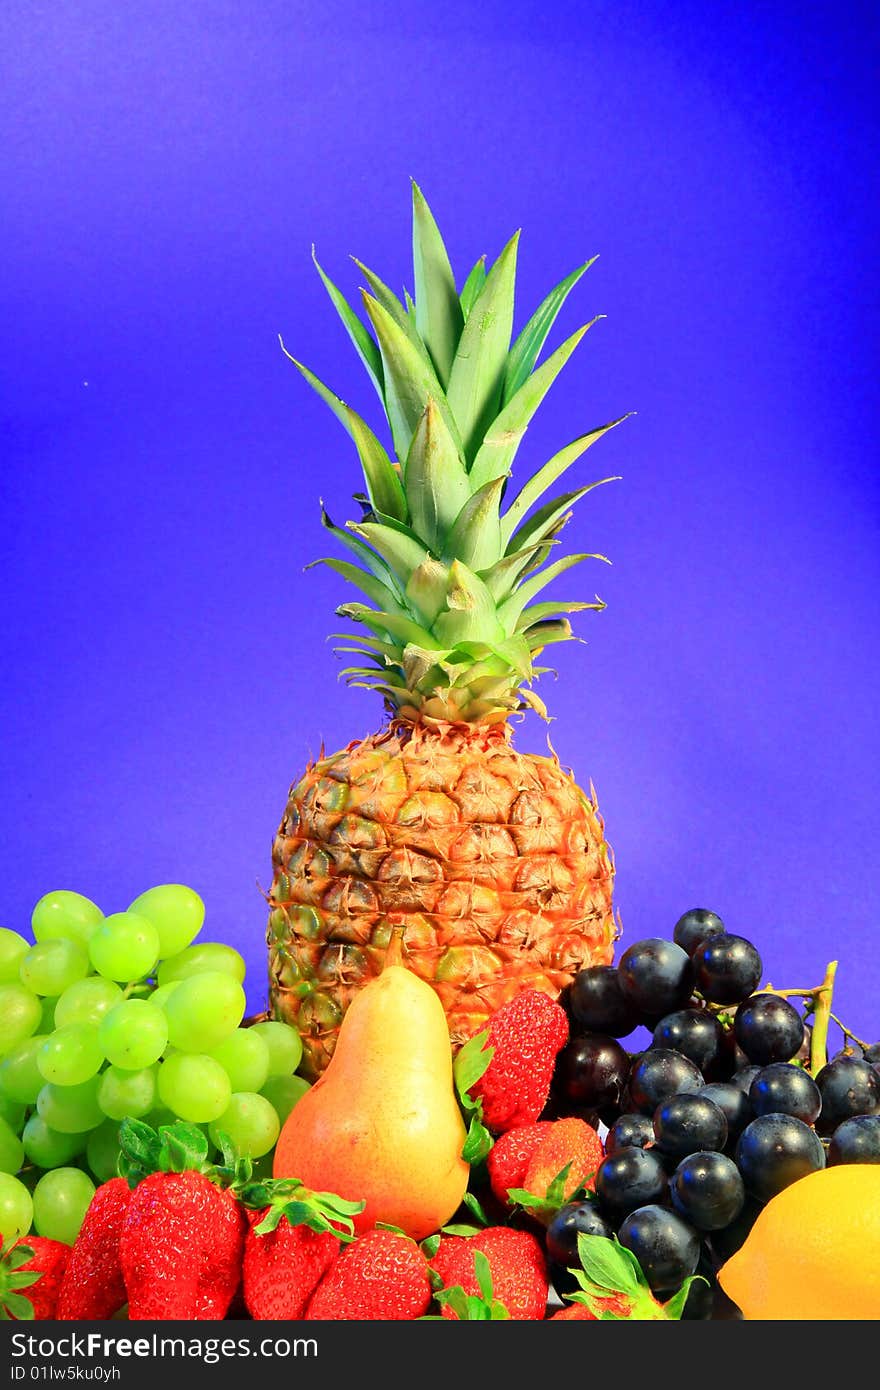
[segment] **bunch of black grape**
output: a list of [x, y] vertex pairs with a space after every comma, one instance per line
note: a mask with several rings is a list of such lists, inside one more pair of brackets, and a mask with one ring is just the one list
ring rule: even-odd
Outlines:
[[[605, 1152], [590, 1199], [568, 1204], [547, 1230], [547, 1248], [558, 1290], [566, 1289], [579, 1231], [615, 1236], [637, 1256], [657, 1297], [668, 1297], [694, 1272], [705, 1277], [693, 1285], [685, 1316], [710, 1317], [715, 1295], [715, 1271], [744, 1242], [763, 1205], [792, 1182], [829, 1164], [880, 1162], [880, 1044], [856, 1045], [847, 1034], [843, 1051], [826, 1063], [824, 1035], [811, 1063], [811, 1030], [805, 1022], [821, 991], [807, 992], [803, 1013], [783, 994], [759, 989], [763, 960], [750, 940], [728, 932], [716, 913], [692, 908], [677, 921], [671, 939], [647, 938], [628, 946], [615, 965], [591, 967], [578, 973], [563, 999], [571, 1024], [571, 1038], [557, 1059], [552, 1102], [556, 1114], [577, 1115], [606, 1127]], [[644, 1050], [628, 1051], [619, 1040], [645, 1028], [653, 1035]]]

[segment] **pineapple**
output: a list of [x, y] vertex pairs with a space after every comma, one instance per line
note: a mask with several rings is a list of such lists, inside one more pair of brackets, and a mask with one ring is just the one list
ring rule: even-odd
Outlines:
[[312, 763], [292, 789], [272, 851], [274, 874], [269, 900], [270, 1012], [298, 1028], [304, 1040], [304, 1073], [316, 1079], [330, 1058], [345, 1010], [356, 992], [381, 970], [393, 929], [402, 928], [406, 963], [435, 988], [446, 1010], [453, 1050], [475, 1032], [504, 1001], [525, 988], [558, 996], [580, 967], [611, 961], [617, 929], [612, 904], [614, 866], [592, 785], [588, 796], [554, 757], [517, 753], [512, 744], [510, 717], [526, 709], [548, 716], [531, 683], [548, 668], [536, 664], [545, 647], [574, 637], [567, 613], [604, 607], [603, 601], [542, 601], [542, 590], [572, 566], [597, 555], [567, 554], [547, 564], [574, 504], [599, 482], [541, 500], [569, 467], [620, 419], [578, 437], [508, 495], [513, 458], [537, 406], [591, 324], [581, 327], [536, 367], [538, 357], [567, 294], [592, 262], [582, 265], [553, 289], [512, 343], [517, 233], [488, 269], [482, 256], [458, 290], [440, 231], [418, 186], [413, 184], [414, 297], [399, 298], [360, 261], [367, 327], [316, 261], [316, 267], [381, 400], [393, 447], [390, 454], [364, 420], [294, 357], [297, 368], [345, 426], [359, 455], [367, 492], [355, 495], [364, 515], [338, 528], [322, 508], [323, 526], [354, 557], [321, 559], [363, 596], [336, 609], [356, 631], [337, 635], [356, 663], [341, 672], [350, 683], [379, 692], [388, 716], [382, 729]]

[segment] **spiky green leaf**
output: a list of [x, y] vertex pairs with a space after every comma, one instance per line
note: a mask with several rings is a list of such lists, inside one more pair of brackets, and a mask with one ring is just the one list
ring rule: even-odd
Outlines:
[[502, 532], [506, 542], [510, 537], [534, 504], [555, 481], [590, 447], [612, 429], [630, 416], [624, 415], [616, 420], [587, 433], [563, 448], [530, 478], [525, 483], [502, 517]]
[[606, 557], [595, 554], [579, 553], [564, 556], [554, 563], [539, 571], [534, 577], [519, 584], [512, 594], [499, 606], [498, 615], [505, 626], [511, 627], [515, 625], [527, 604], [531, 603], [537, 594], [564, 572], [587, 559], [598, 559], [607, 562]]
[[437, 224], [418, 185], [413, 181], [413, 257], [415, 288], [415, 311], [416, 327], [430, 354], [441, 384], [445, 385], [448, 380], [458, 343], [464, 324], [464, 319], [448, 254]]
[[531, 373], [546, 339], [565, 300], [573, 287], [598, 257], [594, 257], [564, 278], [544, 299], [516, 339], [508, 355], [502, 401], [506, 403], [512, 399]]
[[577, 502], [597, 487], [620, 478], [614, 476], [599, 480], [583, 487], [550, 500], [516, 530], [507, 545], [507, 554], [550, 536]]
[[377, 508], [402, 520], [407, 518], [407, 508], [401, 481], [383, 446], [360, 416], [319, 379], [313, 372], [289, 353], [282, 342], [283, 351], [317, 393], [326, 403], [344, 426], [356, 445], [371, 501]]
[[464, 463], [440, 410], [433, 398], [429, 398], [415, 430], [407, 457], [404, 473], [404, 489], [407, 504], [414, 528], [436, 554], [441, 552], [445, 538], [472, 493]]
[[460, 302], [464, 319], [466, 320], [475, 301], [484, 285], [486, 277], [486, 258], [483, 254], [478, 259], [466, 278], [460, 294]]
[[378, 553], [405, 587], [414, 569], [428, 557], [427, 549], [411, 536], [378, 522], [357, 523], [348, 521], [345, 528], [364, 541]]
[[499, 559], [503, 551], [500, 525], [499, 506], [503, 485], [503, 479], [496, 479], [487, 483], [469, 498], [461, 509], [444, 543], [443, 557], [447, 562], [457, 558], [474, 571], [486, 570]]
[[552, 384], [592, 324], [588, 323], [577, 330], [552, 354], [542, 366], [529, 376], [517, 392], [490, 425], [471, 468], [472, 486], [477, 487], [490, 480], [508, 473], [522, 438], [531, 420]]
[[465, 458], [469, 461], [476, 455], [488, 427], [498, 413], [512, 328], [518, 237], [517, 232], [507, 244], [491, 269], [472, 306], [461, 335], [447, 385], [447, 397], [464, 443]]
[[314, 245], [312, 251], [312, 259], [331, 300], [334, 305], [371, 379], [384, 409], [383, 369], [380, 351], [372, 337], [345, 297], [323, 269], [317, 260]]
[[336, 611], [341, 615], [362, 623], [375, 633], [384, 633], [405, 643], [413, 643], [430, 650], [442, 650], [441, 643], [435, 643], [430, 633], [414, 621], [397, 612], [386, 612], [369, 609], [367, 606], [355, 603], [341, 605]]
[[378, 578], [357, 566], [335, 557], [322, 557], [305, 565], [306, 570], [318, 565], [326, 565], [362, 591], [372, 602], [380, 607], [397, 604], [398, 595]]
[[375, 330], [383, 358], [386, 406], [396, 452], [401, 460], [407, 457], [413, 435], [429, 399], [434, 399], [457, 448], [461, 451], [461, 439], [444, 392], [429, 360], [413, 344], [408, 335], [376, 299], [364, 293], [364, 305]]

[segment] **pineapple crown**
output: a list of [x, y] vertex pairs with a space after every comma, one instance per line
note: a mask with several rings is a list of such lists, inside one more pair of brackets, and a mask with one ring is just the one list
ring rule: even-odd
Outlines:
[[567, 613], [605, 607], [604, 601], [537, 601], [542, 591], [567, 569], [587, 559], [608, 560], [600, 554], [568, 554], [546, 564], [575, 503], [610, 477], [540, 501], [569, 467], [625, 416], [584, 434], [552, 456], [507, 502], [508, 480], [521, 439], [549, 388], [595, 319], [579, 328], [537, 367], [538, 357], [567, 295], [596, 258], [571, 271], [545, 298], [512, 343], [518, 232], [510, 239], [488, 271], [482, 255], [458, 290], [441, 233], [420, 189], [412, 183], [414, 298], [405, 290], [403, 302], [366, 266], [355, 260], [368, 285], [360, 294], [372, 334], [313, 256], [316, 268], [377, 392], [390, 429], [392, 456], [366, 422], [305, 366], [282, 349], [349, 432], [359, 455], [367, 491], [356, 496], [364, 515], [338, 528], [322, 508], [322, 524], [356, 559], [322, 558], [311, 563], [327, 565], [359, 589], [368, 601], [343, 603], [335, 611], [367, 632], [335, 634], [360, 661], [341, 672], [350, 684], [378, 690], [395, 717], [415, 723], [496, 723], [527, 707], [547, 718], [546, 707], [528, 686], [548, 668], [534, 664], [545, 646], [575, 638]]

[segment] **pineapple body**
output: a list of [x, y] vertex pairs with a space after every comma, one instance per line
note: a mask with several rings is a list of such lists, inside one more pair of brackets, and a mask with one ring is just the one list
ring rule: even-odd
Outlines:
[[293, 788], [274, 844], [269, 929], [271, 1011], [296, 1026], [304, 1038], [305, 1071], [316, 1078], [327, 1064], [349, 1001], [382, 968], [391, 932], [402, 927], [406, 962], [439, 992], [456, 1049], [507, 999], [528, 987], [558, 996], [580, 967], [611, 961], [615, 930], [612, 908], [613, 863], [594, 796], [585, 794], [555, 759], [515, 751], [509, 719], [529, 710], [548, 718], [533, 685], [550, 667], [541, 664], [548, 647], [575, 639], [570, 615], [604, 609], [603, 599], [546, 595], [574, 567], [606, 556], [561, 549], [561, 535], [579, 501], [617, 475], [556, 490], [571, 469], [625, 417], [580, 434], [537, 468], [517, 478], [514, 468], [529, 422], [596, 318], [582, 324], [551, 352], [543, 352], [555, 319], [592, 260], [576, 268], [552, 289], [513, 336], [518, 232], [489, 266], [482, 255], [459, 285], [433, 214], [413, 184], [413, 290], [401, 298], [361, 261], [363, 321], [316, 261], [328, 294], [380, 399], [382, 440], [361, 416], [296, 357], [292, 362], [344, 428], [357, 452], [365, 490], [353, 494], [362, 515], [337, 526], [322, 506], [320, 520], [338, 553], [318, 559], [358, 593], [335, 608], [346, 629], [333, 635], [352, 662], [340, 672], [349, 684], [380, 695], [390, 720], [381, 731], [311, 765]]
[[521, 989], [539, 989], [556, 998], [582, 966], [611, 962], [615, 932], [612, 904], [614, 865], [594, 795], [583, 792], [556, 758], [516, 752], [507, 722], [470, 726], [395, 720], [380, 732], [313, 763], [293, 788], [274, 844], [268, 939], [271, 1013], [298, 1028], [304, 1040], [303, 1072], [315, 1079], [330, 1060], [344, 1012], [355, 993], [381, 970], [392, 928], [403, 927], [403, 952], [407, 965], [436, 989], [446, 1012], [454, 1049], [486, 1023], [492, 1012]]

